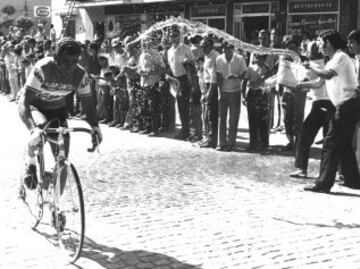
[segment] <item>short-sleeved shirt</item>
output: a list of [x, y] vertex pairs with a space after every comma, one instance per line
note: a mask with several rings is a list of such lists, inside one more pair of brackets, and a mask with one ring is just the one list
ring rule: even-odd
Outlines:
[[269, 71], [269, 68], [265, 64], [261, 66], [257, 65], [259, 64], [256, 64], [249, 66], [250, 67], [246, 70], [245, 79], [249, 80], [248, 81], [248, 85], [246, 86], [250, 89], [248, 90], [260, 90], [264, 88], [264, 81], [262, 77], [262, 76], [266, 75]]
[[355, 67], [350, 58], [347, 54], [340, 50], [337, 50], [331, 59], [327, 63], [325, 69], [335, 71], [336, 75], [330, 79], [325, 80], [328, 96], [332, 103], [336, 106], [345, 101], [353, 97], [356, 93], [356, 89], [358, 85], [357, 76], [356, 77]]
[[203, 71], [203, 78], [205, 83], [216, 83], [217, 81], [216, 59], [219, 55], [219, 54], [216, 50], [212, 50], [207, 56], [206, 54], [204, 58]]
[[146, 75], [141, 75], [140, 85], [144, 87], [153, 86], [160, 80], [161, 70], [165, 68], [165, 64], [161, 55], [158, 51], [152, 50], [151, 51], [145, 52], [142, 53], [139, 58], [139, 71], [141, 71], [150, 72]]
[[38, 108], [47, 109], [55, 109], [63, 107], [66, 105], [66, 97], [70, 94], [75, 93], [82, 96], [91, 95], [90, 85], [90, 81], [88, 76], [84, 69], [78, 65], [73, 72], [64, 74], [65, 73], [60, 72], [52, 56], [40, 60], [36, 63], [26, 81], [25, 86], [35, 93], [37, 98], [31, 103]]
[[221, 87], [222, 92], [236, 92], [241, 91], [241, 80], [236, 78], [228, 79], [229, 76], [234, 75], [238, 76], [243, 74], [247, 69], [246, 64], [244, 58], [240, 55], [234, 53], [232, 59], [229, 61], [226, 60], [225, 54], [223, 54], [219, 55], [216, 59], [216, 63], [217, 73], [220, 73], [223, 79]]
[[[318, 88], [310, 88], [310, 96], [311, 96], [313, 101], [324, 100], [329, 100], [326, 89], [326, 84], [324, 83], [323, 85]], [[311, 59], [310, 64], [319, 68], [324, 68], [325, 66], [324, 60], [322, 59], [320, 60], [312, 60]], [[318, 78], [318, 77], [314, 72], [310, 72], [308, 78], [309, 80], [313, 80]]]
[[186, 73], [184, 68], [183, 65], [184, 60], [187, 59], [193, 60], [195, 58], [189, 46], [182, 43], [179, 44], [179, 45], [175, 47], [173, 46], [169, 49], [167, 53], [168, 63], [172, 72], [173, 76], [177, 77], [184, 76]]

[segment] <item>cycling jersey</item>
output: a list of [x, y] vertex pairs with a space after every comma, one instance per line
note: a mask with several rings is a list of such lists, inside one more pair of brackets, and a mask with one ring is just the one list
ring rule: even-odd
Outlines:
[[30, 104], [41, 109], [57, 109], [66, 106], [66, 97], [74, 92], [78, 95], [91, 95], [90, 80], [87, 74], [83, 68], [77, 65], [73, 72], [69, 73], [64, 73], [60, 71], [54, 61], [53, 57], [47, 57], [38, 61], [27, 79], [25, 85], [36, 95], [36, 99]]

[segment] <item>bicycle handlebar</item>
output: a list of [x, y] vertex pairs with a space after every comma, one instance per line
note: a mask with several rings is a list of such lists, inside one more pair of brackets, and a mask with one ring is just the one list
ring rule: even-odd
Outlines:
[[[93, 131], [87, 128], [79, 127], [70, 128], [64, 127], [60, 127], [58, 128], [47, 128], [44, 130], [42, 131], [46, 134], [55, 134], [53, 133], [62, 134], [66, 134], [72, 132], [84, 132], [89, 134], [92, 135], [94, 134]], [[92, 153], [93, 152], [96, 150], [99, 144], [99, 141], [97, 135], [96, 137], [96, 143], [93, 143], [92, 147], [87, 149], [87, 151]]]

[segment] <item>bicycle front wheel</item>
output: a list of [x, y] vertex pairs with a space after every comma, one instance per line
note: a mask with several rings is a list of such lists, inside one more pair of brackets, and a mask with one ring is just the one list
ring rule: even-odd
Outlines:
[[55, 227], [57, 231], [59, 246], [63, 251], [66, 256], [66, 259], [71, 263], [75, 262], [81, 254], [84, 239], [85, 225], [85, 216], [83, 194], [80, 180], [75, 167], [70, 163], [68, 163], [58, 169], [55, 190], [55, 202], [56, 208], [54, 212], [55, 223]]

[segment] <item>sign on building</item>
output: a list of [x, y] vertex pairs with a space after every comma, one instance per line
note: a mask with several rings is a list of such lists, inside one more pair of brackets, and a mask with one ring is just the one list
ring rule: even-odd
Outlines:
[[34, 6], [34, 17], [40, 17], [44, 18], [46, 17], [50, 17], [50, 6]]

